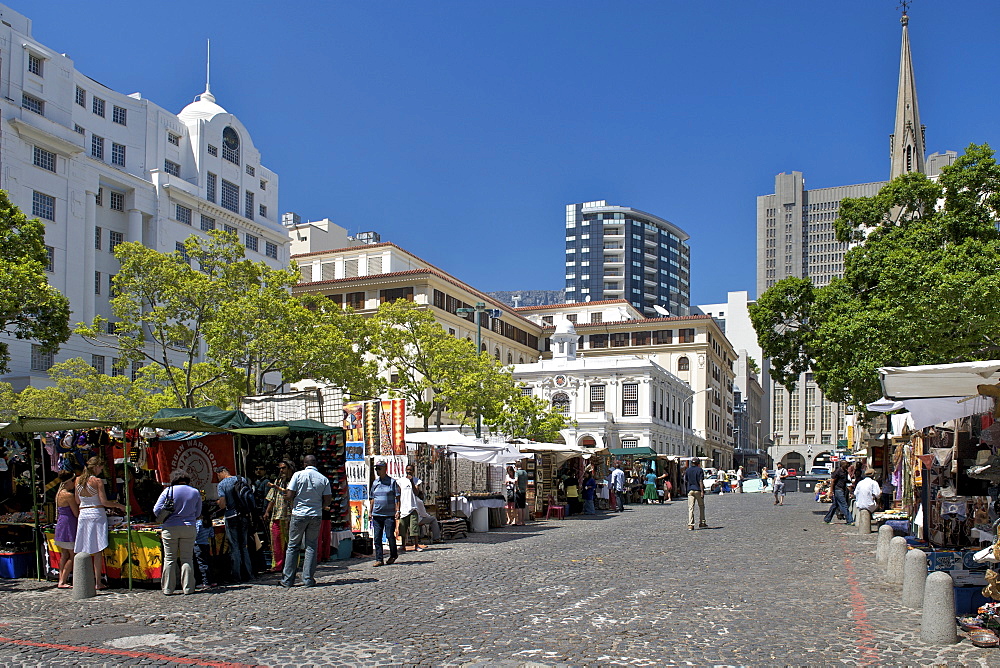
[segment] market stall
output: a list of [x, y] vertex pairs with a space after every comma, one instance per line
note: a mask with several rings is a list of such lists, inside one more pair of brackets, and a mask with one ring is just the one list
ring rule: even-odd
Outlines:
[[[580, 484], [583, 479], [585, 467], [592, 462], [592, 456], [607, 453], [604, 449], [598, 450], [575, 445], [522, 441], [519, 445], [520, 452], [533, 455], [533, 459], [526, 461], [529, 483], [527, 503], [536, 517], [546, 516], [549, 504], [572, 506], [569, 511], [574, 511], [581, 502], [579, 496]], [[595, 471], [595, 477], [603, 480]]]

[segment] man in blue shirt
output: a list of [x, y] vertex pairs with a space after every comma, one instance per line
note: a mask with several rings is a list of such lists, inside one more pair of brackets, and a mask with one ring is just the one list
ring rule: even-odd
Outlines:
[[704, 481], [704, 471], [701, 467], [699, 458], [692, 458], [690, 463], [683, 475], [683, 479], [688, 498], [688, 530], [695, 530], [695, 506], [699, 508], [699, 528], [707, 528], [704, 499], [705, 492]]
[[[376, 567], [394, 563], [397, 558], [397, 548], [395, 538], [395, 523], [399, 516], [401, 492], [398, 484], [388, 475], [386, 462], [382, 461], [375, 464], [375, 479], [371, 486], [371, 531], [374, 539], [375, 563]], [[389, 541], [390, 555], [388, 562], [384, 561], [383, 542], [383, 536], [387, 536]]]
[[249, 481], [240, 476], [233, 476], [225, 466], [219, 466], [214, 469], [219, 482], [217, 487], [218, 495], [217, 505], [224, 510], [226, 536], [230, 546], [232, 568], [231, 579], [236, 582], [244, 582], [253, 578], [253, 573], [248, 546], [249, 533], [252, 522], [252, 518], [239, 513], [235, 492], [236, 484], [241, 481], [249, 486]]
[[615, 493], [616, 505], [615, 511], [623, 513], [625, 504], [625, 476], [624, 472], [621, 468], [621, 461], [615, 461], [609, 477], [609, 481], [610, 489]]
[[304, 470], [296, 471], [291, 478], [285, 492], [287, 503], [292, 505], [289, 527], [289, 537], [281, 583], [282, 587], [289, 588], [293, 585], [298, 567], [298, 558], [301, 543], [305, 542], [305, 555], [302, 572], [303, 585], [308, 587], [315, 585], [316, 555], [323, 510], [328, 510], [332, 497], [332, 491], [329, 479], [318, 471], [316, 456], [307, 455], [303, 458]]

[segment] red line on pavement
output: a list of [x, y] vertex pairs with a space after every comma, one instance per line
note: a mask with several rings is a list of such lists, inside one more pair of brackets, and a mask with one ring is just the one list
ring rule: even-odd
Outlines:
[[145, 658], [188, 665], [207, 666], [218, 668], [254, 668], [247, 664], [206, 661], [197, 659], [146, 652], [140, 652], [83, 646], [76, 646], [29, 641], [4, 637], [0, 637], [0, 643], [60, 650], [64, 651], [108, 655], [121, 656], [132, 658]]
[[850, 589], [850, 598], [854, 624], [857, 635], [855, 643], [861, 655], [862, 665], [880, 665], [878, 649], [874, 646], [875, 638], [874, 629], [867, 616], [866, 603], [857, 574], [847, 550], [845, 540], [841, 536], [841, 544], [845, 551], [844, 564]]

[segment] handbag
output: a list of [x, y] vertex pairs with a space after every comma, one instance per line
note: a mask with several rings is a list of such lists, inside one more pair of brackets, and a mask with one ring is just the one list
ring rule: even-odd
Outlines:
[[167, 492], [167, 497], [160, 511], [156, 513], [155, 519], [158, 524], [161, 524], [173, 514], [174, 509], [173, 486], [169, 486]]

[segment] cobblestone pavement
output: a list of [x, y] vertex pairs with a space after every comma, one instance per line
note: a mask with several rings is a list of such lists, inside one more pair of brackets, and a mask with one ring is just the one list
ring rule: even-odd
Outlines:
[[951, 646], [928, 646], [919, 641], [920, 613], [900, 606], [900, 588], [883, 584], [874, 564], [875, 535], [864, 539], [843, 524], [823, 525], [820, 514], [827, 509], [800, 492], [779, 507], [765, 494], [713, 496], [707, 499], [709, 530], [687, 531], [684, 503], [630, 506], [626, 513], [541, 522], [436, 545], [422, 553], [408, 552], [394, 565], [373, 570], [370, 561], [355, 559], [321, 565], [317, 587], [282, 589], [274, 579], [187, 596], [164, 597], [158, 590], [111, 591], [79, 603], [49, 583], [0, 580], [0, 663], [7, 665], [351, 665], [541, 666], [652, 665], [1000, 665], [1000, 650], [977, 649], [966, 640]]

